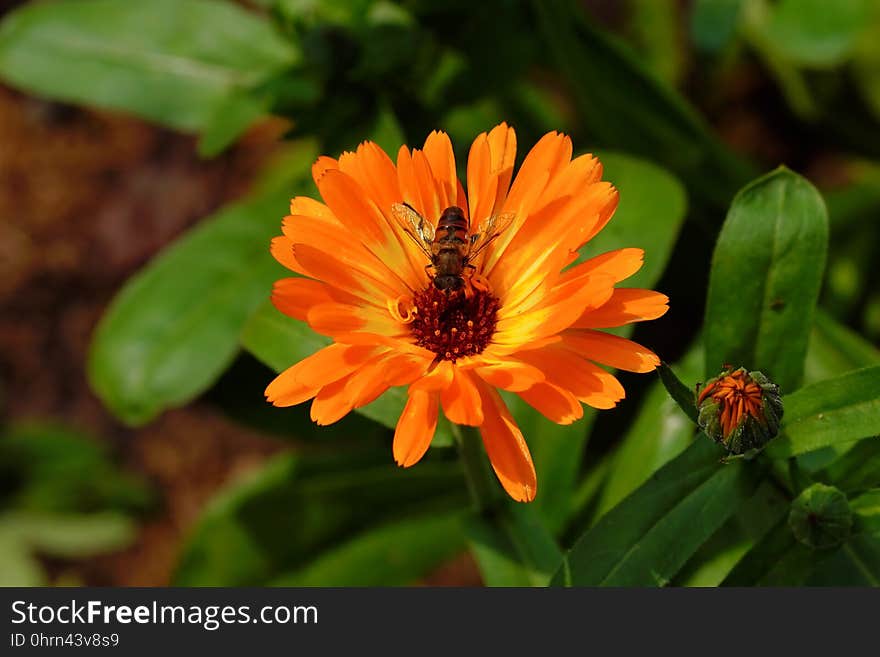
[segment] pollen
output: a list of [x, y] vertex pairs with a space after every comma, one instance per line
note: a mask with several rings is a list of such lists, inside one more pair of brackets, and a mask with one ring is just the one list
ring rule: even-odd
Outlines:
[[489, 291], [474, 287], [467, 295], [464, 291], [456, 291], [448, 294], [431, 285], [414, 295], [415, 319], [408, 325], [417, 344], [434, 352], [442, 359], [454, 361], [483, 352], [490, 342], [495, 332], [500, 301]]
[[701, 392], [698, 399], [698, 404], [702, 403], [706, 398], [710, 397], [719, 403], [722, 436], [726, 439], [740, 423], [744, 416], [751, 416], [762, 422], [764, 421], [763, 410], [763, 396], [761, 387], [751, 378], [745, 370], [740, 369], [709, 384]]

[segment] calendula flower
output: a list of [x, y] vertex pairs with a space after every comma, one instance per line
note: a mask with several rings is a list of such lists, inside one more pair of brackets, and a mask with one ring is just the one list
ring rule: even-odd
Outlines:
[[770, 440], [777, 435], [783, 414], [783, 406], [778, 386], [770, 381], [764, 374], [758, 371], [750, 372], [743, 368], [727, 366], [724, 372], [702, 385], [697, 385], [696, 400], [698, 411], [698, 424], [709, 437], [726, 447], [732, 454], [741, 454], [762, 448]]
[[401, 147], [396, 163], [374, 143], [367, 142], [335, 159], [321, 156], [312, 168], [323, 202], [297, 196], [270, 250], [281, 263], [301, 276], [278, 280], [271, 295], [277, 308], [335, 342], [282, 372], [265, 390], [268, 400], [281, 407], [312, 400], [311, 418], [321, 426], [336, 422], [352, 410], [370, 403], [392, 386], [408, 386], [408, 400], [394, 431], [393, 454], [397, 463], [407, 468], [420, 460], [432, 441], [441, 407], [450, 422], [478, 427], [495, 473], [511, 498], [531, 502], [538, 486], [527, 443], [497, 390], [513, 391], [553, 422], [567, 425], [583, 416], [583, 404], [602, 409], [612, 408], [626, 393], [616, 378], [596, 363], [636, 372], [652, 371], [660, 362], [652, 352], [636, 343], [598, 330], [659, 317], [667, 310], [667, 296], [650, 290], [614, 287], [642, 267], [643, 250], [625, 247], [578, 262], [578, 250], [606, 225], [618, 204], [617, 190], [602, 178], [602, 165], [591, 154], [573, 158], [570, 138], [549, 132], [530, 150], [514, 180], [515, 131], [503, 123], [474, 140], [467, 163], [467, 191], [458, 179], [451, 141], [442, 131], [429, 134], [422, 150]]

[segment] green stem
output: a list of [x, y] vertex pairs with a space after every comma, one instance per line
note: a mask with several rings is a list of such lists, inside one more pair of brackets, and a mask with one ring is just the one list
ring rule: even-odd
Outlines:
[[489, 468], [488, 461], [482, 445], [482, 439], [478, 430], [473, 427], [452, 424], [452, 430], [457, 442], [461, 461], [474, 505], [478, 513], [484, 514], [493, 510], [501, 499], [498, 489], [499, 485]]

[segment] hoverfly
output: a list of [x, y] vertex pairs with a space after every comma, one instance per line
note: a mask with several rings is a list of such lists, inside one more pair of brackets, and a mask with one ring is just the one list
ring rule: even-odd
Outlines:
[[463, 288], [465, 284], [465, 273], [472, 274], [477, 268], [471, 263], [479, 254], [513, 223], [516, 213], [502, 213], [493, 215], [481, 222], [477, 231], [469, 234], [470, 225], [461, 208], [452, 206], [445, 209], [438, 220], [436, 228], [407, 203], [394, 203], [391, 208], [391, 214], [399, 223], [404, 231], [430, 260], [426, 268], [433, 267], [435, 274], [432, 278], [434, 286], [447, 294]]

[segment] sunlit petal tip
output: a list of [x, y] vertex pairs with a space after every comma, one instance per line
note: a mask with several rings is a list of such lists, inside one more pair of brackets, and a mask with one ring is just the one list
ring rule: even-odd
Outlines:
[[316, 184], [321, 180], [327, 171], [331, 170], [338, 169], [338, 161], [331, 157], [321, 155], [312, 166], [312, 177]]

